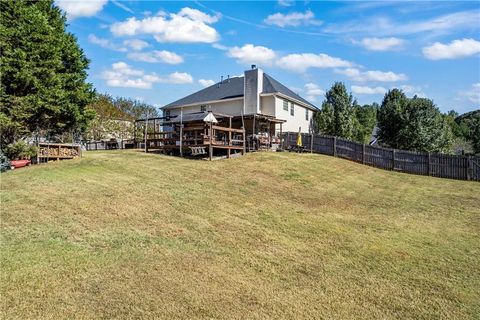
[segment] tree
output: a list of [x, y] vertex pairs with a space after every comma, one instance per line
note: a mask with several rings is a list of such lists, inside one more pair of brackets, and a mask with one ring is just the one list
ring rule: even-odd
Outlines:
[[355, 116], [356, 122], [355, 126], [354, 139], [355, 140], [361, 143], [366, 143], [370, 142], [373, 130], [376, 124], [377, 111], [379, 107], [377, 103], [373, 103], [372, 105], [365, 105], [361, 106], [356, 104], [355, 107]]
[[[0, 117], [2, 128], [2, 145], [25, 137], [40, 130], [55, 134], [75, 129], [82, 129], [93, 115], [85, 111], [85, 107], [91, 100], [93, 96], [92, 86], [86, 82], [88, 61], [74, 36], [66, 31], [66, 17], [54, 4], [53, 0], [1, 0], [0, 5], [1, 18], [0, 23], [0, 71], [1, 75], [0, 96]], [[3, 133], [4, 128], [8, 128], [7, 133]]]
[[94, 100], [88, 105], [87, 110], [95, 113], [95, 118], [90, 123], [85, 133], [85, 137], [90, 140], [100, 140], [108, 137], [112, 137], [124, 139], [132, 137], [134, 128], [133, 123], [134, 119], [144, 118], [145, 116], [152, 117], [158, 117], [158, 112], [156, 108], [143, 102], [121, 97], [114, 98], [106, 94], [97, 94]]
[[348, 94], [344, 84], [340, 82], [336, 82], [326, 94], [326, 100], [323, 102], [321, 111], [317, 113], [316, 122], [318, 131], [324, 134], [336, 136], [351, 139], [354, 137], [355, 113], [353, 103], [353, 98], [351, 94]]
[[378, 122], [378, 129], [377, 136], [382, 143], [392, 147], [398, 147], [398, 133], [402, 127], [404, 122], [403, 118], [406, 107], [408, 103], [408, 99], [402, 91], [398, 89], [392, 89], [386, 93], [379, 109], [377, 118]]
[[378, 137], [381, 143], [393, 148], [418, 151], [441, 152], [449, 152], [453, 136], [449, 125], [432, 100], [423, 98], [415, 97], [408, 99], [401, 90], [393, 89], [386, 94], [378, 113]]

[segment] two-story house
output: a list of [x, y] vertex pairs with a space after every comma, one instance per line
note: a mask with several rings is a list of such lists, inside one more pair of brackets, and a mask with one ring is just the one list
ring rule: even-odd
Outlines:
[[266, 133], [274, 135], [280, 132], [292, 131], [296, 132], [300, 131], [307, 133], [312, 131], [313, 115], [318, 110], [316, 106], [306, 100], [258, 68], [253, 65], [251, 70], [244, 71], [244, 76], [228, 78], [169, 104], [162, 108], [165, 116], [179, 116], [182, 110], [184, 115], [189, 113], [208, 112], [233, 116], [234, 126], [245, 128], [247, 134], [254, 135]]

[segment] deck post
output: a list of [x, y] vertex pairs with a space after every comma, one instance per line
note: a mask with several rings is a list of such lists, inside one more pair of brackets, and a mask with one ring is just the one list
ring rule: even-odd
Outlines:
[[[230, 146], [232, 145], [231, 141], [232, 135], [231, 136], [231, 131], [229, 131], [228, 134], [228, 144], [229, 148], [227, 150], [227, 158], [230, 158], [230, 155], [231, 151]], [[232, 127], [232, 118], [229, 118], [229, 129], [233, 128]]]
[[180, 146], [179, 144], [180, 150], [180, 156], [183, 157], [183, 108], [181, 108], [180, 117]]
[[284, 139], [283, 138], [282, 126], [283, 124], [281, 121], [280, 126], [280, 145], [282, 149], [285, 149], [283, 143]]
[[210, 138], [209, 149], [209, 160], [212, 161], [213, 155], [213, 148], [212, 144], [213, 140], [213, 135], [212, 122], [210, 122], [210, 130], [209, 134]]

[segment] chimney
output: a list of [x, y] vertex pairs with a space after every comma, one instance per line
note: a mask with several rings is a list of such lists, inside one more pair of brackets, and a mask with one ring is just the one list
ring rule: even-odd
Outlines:
[[244, 114], [253, 114], [260, 113], [260, 94], [263, 90], [263, 70], [258, 68], [254, 65], [252, 65], [252, 69], [244, 72]]
[[227, 81], [229, 84], [230, 80], [230, 75], [227, 75]]

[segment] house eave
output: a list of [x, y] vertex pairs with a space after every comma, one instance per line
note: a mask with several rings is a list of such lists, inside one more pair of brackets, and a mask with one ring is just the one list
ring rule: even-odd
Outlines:
[[275, 92], [273, 93], [261, 93], [260, 96], [262, 97], [273, 96], [277, 96], [281, 98], [287, 99], [292, 101], [299, 105], [309, 109], [316, 112], [319, 109], [311, 105], [307, 104], [301, 101], [290, 96], [284, 94], [280, 92]]
[[177, 105], [171, 106], [167, 105], [163, 107], [160, 108], [164, 110], [169, 109], [174, 109], [186, 107], [201, 105], [206, 104], [220, 103], [223, 102], [234, 101], [244, 99], [244, 96], [238, 96], [240, 97], [229, 98], [217, 100], [203, 101], [187, 104], [181, 105]]

